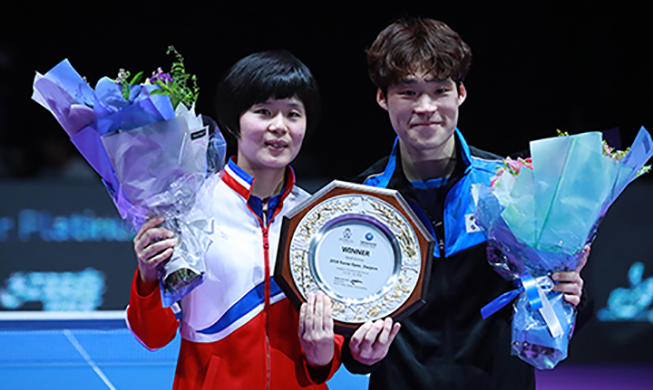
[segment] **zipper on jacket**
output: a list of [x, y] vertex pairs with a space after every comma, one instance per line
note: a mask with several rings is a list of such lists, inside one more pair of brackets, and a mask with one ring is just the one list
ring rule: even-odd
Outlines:
[[441, 315], [444, 317], [443, 332], [442, 355], [445, 360], [445, 375], [449, 377], [454, 374], [451, 363], [453, 363], [455, 352], [453, 346], [453, 339], [455, 332], [455, 326], [451, 318], [451, 314], [457, 310], [451, 306], [450, 287], [449, 285], [451, 268], [453, 264], [451, 261], [443, 261], [441, 264], [441, 277], [440, 281], [442, 288], [443, 305]]
[[444, 259], [445, 257], [445, 242], [444, 240], [445, 234], [443, 221], [439, 221], [434, 223], [433, 224], [433, 225], [435, 233], [435, 237], [438, 243], [438, 246], [440, 255], [440, 259]]
[[[266, 351], [266, 389], [270, 390], [271, 380], [271, 351], [269, 333], [270, 299], [270, 290], [271, 286], [270, 275], [269, 248], [268, 227], [264, 224], [262, 227], [263, 240], [264, 258], [265, 265], [264, 292], [265, 327]], [[264, 219], [265, 217], [266, 211], [264, 207]]]

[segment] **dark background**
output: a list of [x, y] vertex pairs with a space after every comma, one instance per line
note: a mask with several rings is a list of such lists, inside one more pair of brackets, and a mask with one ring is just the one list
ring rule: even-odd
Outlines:
[[158, 3], [142, 7], [139, 3], [73, 2], [74, 6], [58, 2], [3, 2], [0, 25], [0, 141], [6, 174], [16, 177], [34, 177], [48, 161], [43, 161], [42, 142], [66, 136], [48, 112], [29, 99], [34, 71], [44, 73], [66, 57], [93, 86], [101, 76], [116, 77], [119, 68], [149, 72], [160, 66], [168, 69], [173, 58], [164, 54], [171, 43], [185, 56], [188, 71], [197, 74], [201, 91], [197, 111], [214, 116], [213, 95], [220, 76], [238, 59], [257, 50], [288, 48], [310, 67], [320, 83], [325, 111], [317, 132], [307, 141], [295, 166], [301, 177], [346, 178], [356, 174], [389, 151], [394, 135], [386, 114], [375, 104], [375, 89], [367, 77], [365, 51], [380, 30], [401, 15], [425, 16], [446, 21], [473, 48], [473, 65], [466, 82], [469, 97], [461, 108], [460, 127], [469, 143], [505, 156], [527, 148], [529, 140], [555, 135], [558, 128], [572, 133], [620, 127], [624, 145], [630, 144], [640, 126], [653, 127], [653, 68], [649, 62], [653, 45], [652, 15], [642, 3], [609, 1], [485, 2], [445, 1], [413, 2], [340, 2], [288, 1], [266, 2], [233, 1]]
[[[19, 190], [0, 193], [3, 217], [12, 218], [25, 208], [44, 209], [64, 215], [92, 206], [84, 202], [65, 208], [48, 188], [75, 155], [64, 133], [51, 114], [30, 99], [35, 71], [44, 73], [66, 57], [93, 86], [101, 76], [116, 77], [119, 68], [149, 72], [160, 66], [168, 70], [173, 58], [165, 54], [167, 46], [173, 44], [185, 57], [187, 70], [197, 75], [201, 89], [197, 112], [214, 116], [213, 95], [219, 78], [235, 61], [252, 52], [269, 49], [288, 49], [304, 61], [319, 79], [323, 101], [323, 118], [316, 132], [309, 137], [294, 165], [301, 184], [310, 187], [334, 178], [349, 179], [389, 152], [394, 136], [385, 112], [375, 104], [375, 89], [367, 76], [365, 51], [380, 30], [398, 17], [420, 15], [446, 21], [473, 48], [472, 68], [465, 82], [469, 96], [461, 109], [459, 126], [469, 143], [504, 156], [527, 149], [529, 140], [553, 136], [558, 128], [572, 133], [620, 128], [623, 148], [631, 144], [641, 125], [653, 130], [653, 67], [650, 62], [653, 45], [653, 16], [644, 2], [606, 1], [542, 1], [466, 2], [462, 1], [396, 2], [253, 2], [233, 1], [156, 3], [144, 7], [136, 3], [88, 2], [62, 6], [62, 2], [3, 2], [0, 9], [0, 180], [20, 186], [37, 181], [42, 187], [42, 200], [18, 199]], [[594, 295], [596, 310], [605, 306], [609, 293], [617, 287], [628, 287], [627, 270], [636, 260], [646, 264], [644, 279], [653, 276], [651, 232], [653, 173], [632, 184], [607, 215], [584, 274], [590, 293]], [[7, 275], [25, 262], [25, 269], [84, 270], [90, 253], [108, 255], [103, 272], [120, 281], [110, 282], [103, 309], [120, 310], [126, 303], [128, 285], [136, 263], [129, 242], [100, 244], [95, 249], [76, 243], [41, 245], [30, 250], [70, 263], [65, 267], [19, 258], [26, 253], [17, 242], [0, 244], [0, 275]], [[570, 351], [570, 360], [653, 361], [653, 325], [649, 322], [622, 322], [602, 323], [595, 320], [574, 338]], [[99, 209], [109, 214], [113, 208], [107, 195]]]

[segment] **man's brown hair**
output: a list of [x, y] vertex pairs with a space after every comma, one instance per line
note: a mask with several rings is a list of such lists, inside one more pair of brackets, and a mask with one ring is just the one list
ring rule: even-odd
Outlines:
[[472, 56], [470, 47], [463, 41], [459, 35], [443, 22], [425, 18], [400, 19], [381, 31], [367, 52], [368, 66], [369, 75], [375, 85], [387, 93], [387, 87], [398, 84], [409, 75], [424, 72], [438, 79], [446, 79], [450, 78], [459, 86], [469, 70]]

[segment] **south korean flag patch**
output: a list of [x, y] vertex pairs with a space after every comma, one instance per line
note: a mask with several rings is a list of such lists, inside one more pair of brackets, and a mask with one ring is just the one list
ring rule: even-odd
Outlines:
[[480, 229], [476, 223], [474, 216], [474, 214], [466, 214], [465, 217], [466, 232], [469, 233], [475, 233], [480, 231]]

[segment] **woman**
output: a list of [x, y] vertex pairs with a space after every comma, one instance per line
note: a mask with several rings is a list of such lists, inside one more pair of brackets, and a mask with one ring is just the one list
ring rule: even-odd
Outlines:
[[288, 165], [298, 154], [307, 129], [315, 127], [319, 106], [317, 85], [309, 69], [289, 52], [259, 52], [241, 59], [228, 71], [218, 86], [218, 123], [237, 138], [237, 155], [228, 162], [222, 175], [210, 177], [198, 195], [198, 203], [214, 220], [213, 241], [205, 257], [208, 271], [204, 282], [180, 301], [179, 314], [161, 305], [156, 266], [171, 256], [176, 240], [170, 231], [159, 226], [164, 220], [156, 217], [144, 224], [133, 241], [139, 268], [133, 279], [127, 316], [129, 327], [140, 342], [150, 349], [162, 348], [173, 339], [179, 326], [182, 338], [174, 385], [175, 389], [271, 389], [327, 388], [325, 382], [339, 367], [342, 336], [334, 336], [329, 300], [323, 295], [309, 297], [298, 314], [271, 278], [283, 214], [307, 198], [309, 194], [295, 186], [294, 172]]

